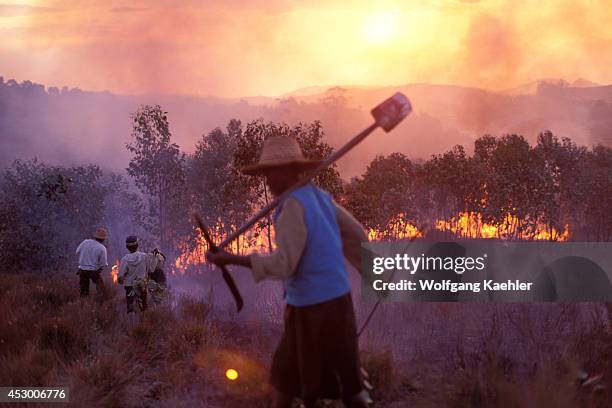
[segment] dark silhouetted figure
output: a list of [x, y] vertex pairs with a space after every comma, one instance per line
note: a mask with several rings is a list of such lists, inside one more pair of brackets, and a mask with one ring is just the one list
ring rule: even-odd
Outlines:
[[535, 282], [533, 289], [534, 300], [549, 302], [612, 302], [612, 286], [606, 272], [596, 263], [586, 258], [577, 256], [567, 256], [556, 260], [544, 267]]

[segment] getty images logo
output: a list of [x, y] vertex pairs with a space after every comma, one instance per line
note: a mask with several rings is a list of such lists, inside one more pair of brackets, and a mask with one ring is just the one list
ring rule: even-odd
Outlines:
[[393, 257], [374, 257], [372, 272], [375, 274], [381, 274], [388, 270], [397, 270], [410, 272], [411, 275], [419, 271], [452, 271], [458, 274], [462, 274], [467, 271], [477, 270], [480, 271], [486, 267], [487, 254], [486, 253], [479, 257], [456, 257], [426, 256], [423, 254], [415, 257], [407, 254], [397, 254]]

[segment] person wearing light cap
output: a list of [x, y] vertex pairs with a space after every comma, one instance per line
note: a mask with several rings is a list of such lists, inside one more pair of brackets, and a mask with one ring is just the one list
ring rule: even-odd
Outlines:
[[[309, 182], [296, 190], [280, 204], [274, 215], [276, 250], [268, 255], [254, 253], [249, 256], [237, 256], [224, 251], [206, 253], [208, 260], [218, 265], [234, 264], [251, 268], [255, 281], [266, 279], [283, 280], [286, 305], [284, 333], [273, 357], [271, 372], [271, 383], [274, 390], [273, 407], [292, 407], [293, 397], [302, 397], [307, 408], [313, 407], [318, 399], [333, 396], [326, 394], [330, 390], [341, 390], [343, 402], [348, 408], [367, 407], [369, 398], [364, 390], [360, 369], [356, 324], [344, 257], [360, 271], [360, 244], [368, 239], [362, 226], [326, 192]], [[298, 182], [302, 174], [319, 163], [305, 158], [295, 138], [275, 136], [265, 140], [259, 162], [241, 169], [247, 175], [263, 175], [273, 194], [278, 196]]]
[[96, 294], [101, 300], [106, 294], [105, 286], [101, 274], [103, 268], [108, 266], [107, 257], [107, 252], [106, 248], [103, 244], [108, 237], [107, 231], [103, 228], [98, 228], [92, 239], [86, 239], [80, 243], [76, 250], [76, 254], [78, 258], [78, 272], [80, 287], [80, 293], [81, 297], [87, 297], [89, 294], [89, 287], [90, 279], [96, 286]]

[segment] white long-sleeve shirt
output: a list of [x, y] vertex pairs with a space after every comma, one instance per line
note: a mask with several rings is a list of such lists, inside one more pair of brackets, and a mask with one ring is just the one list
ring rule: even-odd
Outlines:
[[86, 239], [76, 248], [76, 254], [78, 258], [78, 266], [80, 270], [96, 271], [103, 267], [108, 266], [107, 257], [107, 252], [106, 247], [99, 242], [93, 239]]

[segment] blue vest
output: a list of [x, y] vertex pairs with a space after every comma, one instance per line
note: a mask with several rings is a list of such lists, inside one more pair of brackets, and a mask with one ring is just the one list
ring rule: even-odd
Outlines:
[[300, 307], [318, 304], [344, 295], [351, 291], [345, 266], [340, 233], [336, 218], [336, 208], [329, 194], [308, 183], [294, 192], [290, 196], [299, 201], [304, 210], [304, 219], [307, 231], [307, 237], [303, 254], [293, 275], [284, 281], [285, 296], [287, 304]]

